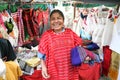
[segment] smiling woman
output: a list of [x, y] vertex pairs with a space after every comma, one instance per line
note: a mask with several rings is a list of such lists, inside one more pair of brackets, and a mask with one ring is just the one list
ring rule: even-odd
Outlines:
[[[59, 33], [63, 30], [64, 26], [64, 17], [63, 13], [58, 10], [55, 10], [51, 13], [50, 18], [51, 16], [50, 20], [50, 24], [51, 28], [55, 31], [53, 32]], [[53, 15], [53, 13], [54, 13], [54, 14]]]
[[48, 79], [49, 77], [49, 80], [79, 80], [79, 75], [76, 68], [75, 68], [71, 65], [70, 56], [70, 51], [74, 46], [78, 45], [82, 45], [82, 39], [70, 29], [65, 27], [64, 24], [64, 15], [60, 10], [56, 9], [52, 11], [50, 15], [50, 27], [52, 28], [43, 33], [42, 38], [41, 36], [40, 42], [38, 48], [39, 54], [38, 52], [38, 57], [42, 59], [41, 61], [42, 71], [42, 76], [45, 78], [43, 79]]

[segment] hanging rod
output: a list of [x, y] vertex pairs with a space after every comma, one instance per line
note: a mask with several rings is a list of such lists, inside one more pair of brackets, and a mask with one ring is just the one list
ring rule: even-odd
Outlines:
[[16, 2], [16, 3], [29, 4], [45, 4], [49, 3], [53, 4], [57, 4], [59, 2], [55, 2], [51, 1], [53, 2], [48, 1], [38, 2], [30, 1], [30, 2], [18, 1], [20, 2]]

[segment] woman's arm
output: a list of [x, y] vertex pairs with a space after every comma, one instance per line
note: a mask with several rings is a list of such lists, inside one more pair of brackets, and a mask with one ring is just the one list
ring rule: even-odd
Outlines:
[[42, 75], [45, 79], [50, 78], [50, 75], [48, 74], [46, 65], [44, 60], [42, 59], [41, 58], [41, 63], [42, 71]]
[[37, 56], [39, 56], [37, 57], [41, 59], [41, 62], [42, 72], [42, 76], [46, 79], [50, 77], [48, 74], [47, 69], [45, 62], [45, 55], [39, 52]]

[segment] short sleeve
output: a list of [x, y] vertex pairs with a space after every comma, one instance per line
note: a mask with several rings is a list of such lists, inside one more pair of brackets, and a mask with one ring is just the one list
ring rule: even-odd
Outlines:
[[46, 58], [45, 54], [38, 52], [37, 57], [41, 59], [45, 60]]
[[48, 52], [48, 32], [47, 32], [43, 33], [43, 34], [39, 42], [38, 48], [38, 52], [44, 54], [45, 56]]
[[74, 32], [72, 32], [74, 41], [74, 45], [76, 46], [77, 45], [82, 45], [82, 39]]

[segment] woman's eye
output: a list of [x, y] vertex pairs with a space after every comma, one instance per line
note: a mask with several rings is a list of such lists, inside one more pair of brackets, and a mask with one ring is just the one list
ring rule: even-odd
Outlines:
[[57, 19], [62, 19], [60, 17]]
[[55, 18], [51, 18], [52, 21], [56, 19]]
[[58, 18], [51, 18], [52, 21], [57, 20], [61, 20], [63, 18], [59, 17], [56, 17]]
[[52, 19], [50, 20], [54, 20], [56, 19]]

